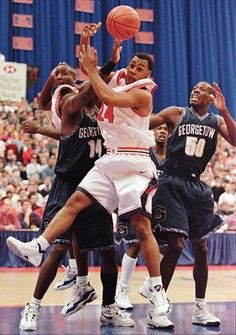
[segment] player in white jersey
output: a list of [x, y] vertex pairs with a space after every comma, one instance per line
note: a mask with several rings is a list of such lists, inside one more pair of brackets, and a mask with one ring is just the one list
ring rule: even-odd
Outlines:
[[83, 46], [80, 56], [80, 61], [86, 70], [96, 94], [102, 100], [104, 105], [99, 114], [98, 120], [107, 148], [107, 153], [97, 161], [95, 166], [86, 176], [79, 185], [78, 189], [71, 197], [50, 223], [45, 231], [39, 238], [27, 243], [18, 242], [10, 246], [12, 251], [35, 265], [39, 265], [42, 259], [41, 252], [47, 249], [51, 241], [71, 226], [75, 218], [82, 210], [91, 205], [94, 201], [98, 203], [111, 213], [117, 210], [119, 216], [123, 216], [129, 219], [140, 241], [141, 252], [150, 276], [152, 294], [150, 300], [151, 305], [149, 315], [153, 321], [153, 326], [158, 326], [158, 319], [170, 311], [170, 306], [164, 291], [160, 274], [159, 257], [159, 250], [155, 239], [152, 233], [150, 220], [152, 197], [156, 187], [156, 168], [149, 155], [149, 147], [155, 144], [148, 134], [149, 124], [149, 117], [152, 111], [153, 98], [152, 93], [156, 85], [150, 78], [153, 64], [151, 58], [146, 54], [137, 54], [133, 56], [124, 74], [125, 80], [120, 87], [118, 80], [115, 88], [109, 87], [101, 78], [97, 70], [97, 55], [90, 52], [90, 46]]

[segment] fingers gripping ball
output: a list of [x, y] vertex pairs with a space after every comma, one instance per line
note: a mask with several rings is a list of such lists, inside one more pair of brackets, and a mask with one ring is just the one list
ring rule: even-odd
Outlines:
[[118, 6], [112, 9], [108, 14], [108, 15], [106, 19], [106, 23], [107, 29], [110, 35], [120, 40], [126, 40], [132, 38], [139, 31], [141, 22], [140, 17], [137, 11], [131, 7], [123, 5], [124, 6]]

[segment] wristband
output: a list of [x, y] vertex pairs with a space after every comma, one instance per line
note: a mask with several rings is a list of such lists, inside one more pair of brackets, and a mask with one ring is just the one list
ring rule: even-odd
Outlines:
[[104, 66], [100, 68], [100, 73], [102, 74], [109, 75], [115, 67], [116, 65], [113, 61], [109, 60], [105, 65], [102, 65]]

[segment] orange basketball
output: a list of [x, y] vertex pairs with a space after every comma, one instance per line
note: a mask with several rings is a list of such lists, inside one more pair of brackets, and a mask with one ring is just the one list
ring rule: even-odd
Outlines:
[[108, 14], [106, 20], [106, 24], [109, 34], [115, 38], [122, 40], [126, 40], [132, 38], [139, 30], [141, 22], [140, 17], [137, 11], [131, 7], [130, 6], [122, 5], [123, 6], [118, 6], [113, 8]]

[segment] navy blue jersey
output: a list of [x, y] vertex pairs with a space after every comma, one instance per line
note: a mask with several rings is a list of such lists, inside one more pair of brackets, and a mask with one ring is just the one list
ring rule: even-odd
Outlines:
[[156, 167], [157, 175], [158, 178], [160, 178], [160, 177], [163, 173], [164, 172], [164, 168], [165, 160], [161, 160], [156, 156], [155, 149], [152, 147], [150, 147], [149, 152], [149, 154]]
[[60, 177], [71, 179], [76, 179], [79, 183], [94, 165], [95, 161], [104, 153], [105, 149], [103, 145], [103, 139], [99, 128], [96, 119], [89, 116], [86, 112], [82, 110], [83, 116], [81, 121], [79, 125], [74, 130], [74, 131], [66, 136], [61, 136], [57, 161], [55, 169], [55, 173]]
[[218, 117], [212, 113], [208, 113], [200, 117], [192, 108], [185, 108], [182, 118], [170, 136], [169, 135], [166, 163], [165, 168], [172, 173], [176, 173], [179, 175], [194, 175], [199, 176], [204, 170], [207, 164], [215, 152], [217, 143], [218, 123]]

